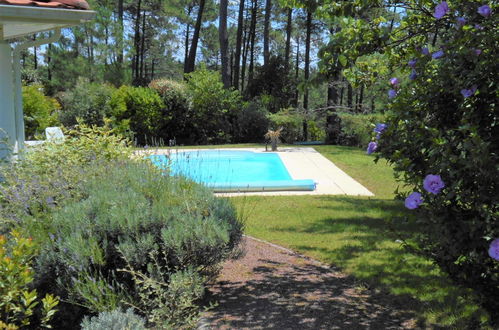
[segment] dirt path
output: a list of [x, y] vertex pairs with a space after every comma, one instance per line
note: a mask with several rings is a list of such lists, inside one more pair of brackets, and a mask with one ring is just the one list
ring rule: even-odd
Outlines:
[[409, 311], [404, 311], [402, 306], [387, 295], [376, 293], [361, 287], [354, 279], [318, 262], [296, 254], [283, 248], [250, 238], [246, 236], [243, 240], [245, 255], [240, 259], [226, 262], [217, 281], [210, 286], [208, 300], [218, 301], [218, 306], [206, 313], [200, 324], [200, 329], [410, 329], [415, 327], [414, 315]]

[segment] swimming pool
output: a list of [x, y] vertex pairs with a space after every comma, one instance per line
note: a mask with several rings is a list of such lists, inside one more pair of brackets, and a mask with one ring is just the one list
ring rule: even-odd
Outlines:
[[315, 190], [315, 184], [314, 180], [293, 180], [282, 161], [277, 153], [262, 153], [250, 151], [234, 150], [199, 150], [197, 151], [188, 151], [174, 152], [169, 155], [154, 155], [148, 156], [155, 165], [163, 169], [168, 169], [171, 175], [182, 175], [190, 178], [195, 181], [206, 185], [217, 192], [250, 191], [277, 191], [300, 190]]

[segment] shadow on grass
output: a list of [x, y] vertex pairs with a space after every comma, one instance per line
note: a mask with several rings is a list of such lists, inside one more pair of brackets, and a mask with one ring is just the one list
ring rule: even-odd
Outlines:
[[[309, 255], [319, 256], [323, 260], [342, 269], [364, 283], [366, 287], [378, 289], [389, 294], [397, 296], [397, 300], [424, 317], [434, 329], [437, 325], [468, 328], [484, 315], [472, 301], [472, 296], [468, 291], [458, 288], [430, 262], [421, 257], [406, 252], [397, 238], [409, 239], [418, 233], [415, 223], [403, 221], [407, 213], [400, 207], [400, 203], [386, 200], [337, 198], [338, 197], [323, 197], [332, 201], [319, 207], [327, 209], [334, 216], [321, 218], [297, 225], [286, 225], [269, 229], [288, 237], [289, 247]], [[303, 234], [309, 234], [322, 243], [309, 244], [301, 238]], [[389, 215], [391, 220], [383, 217]]]

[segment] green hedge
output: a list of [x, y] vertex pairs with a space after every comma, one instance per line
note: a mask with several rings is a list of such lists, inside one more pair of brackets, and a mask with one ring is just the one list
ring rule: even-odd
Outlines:
[[122, 86], [113, 93], [110, 100], [111, 114], [114, 125], [124, 134], [127, 132], [131, 133], [133, 138], [138, 145], [153, 144], [157, 144], [159, 139], [159, 130], [170, 118], [162, 112], [165, 106], [160, 96], [155, 90], [148, 88], [140, 87]]

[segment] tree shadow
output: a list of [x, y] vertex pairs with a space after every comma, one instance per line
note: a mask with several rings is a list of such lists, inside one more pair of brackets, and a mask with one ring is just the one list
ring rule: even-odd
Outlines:
[[[215, 283], [211, 289], [206, 301], [218, 301], [218, 306], [205, 315], [204, 319], [205, 327], [221, 329], [227, 328], [326, 329], [393, 329], [410, 328], [415, 326], [414, 313], [403, 306], [409, 297], [403, 299], [364, 288], [352, 277], [343, 274], [332, 268], [327, 268], [311, 260], [282, 251], [269, 251], [273, 247], [267, 246], [261, 257], [253, 260], [252, 265], [248, 266], [248, 260], [243, 259], [235, 262], [246, 264], [252, 272], [252, 277], [247, 279], [235, 277]], [[255, 242], [248, 241], [249, 250]]]

